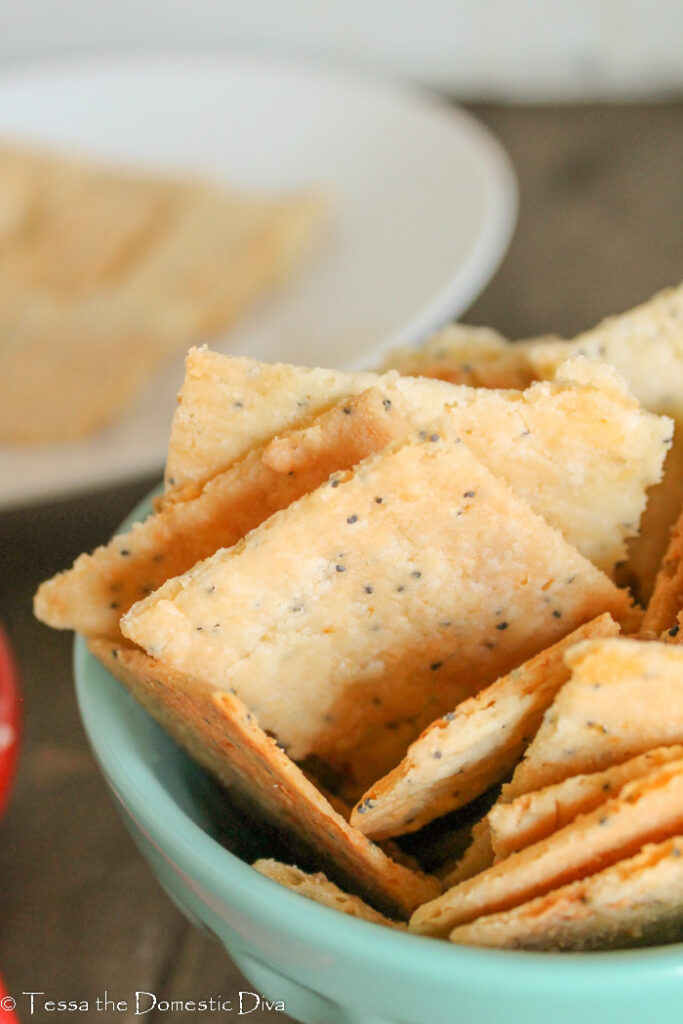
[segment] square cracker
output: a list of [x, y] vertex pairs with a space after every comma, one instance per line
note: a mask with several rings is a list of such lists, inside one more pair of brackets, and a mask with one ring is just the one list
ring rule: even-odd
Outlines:
[[683, 929], [683, 835], [655, 844], [648, 844], [634, 857], [622, 860], [598, 873], [560, 888], [507, 911], [481, 917], [474, 922], [456, 927], [449, 936], [452, 942], [486, 947], [539, 950], [590, 950], [610, 948], [622, 948], [680, 940]]
[[[201, 483], [226, 467], [252, 446], [266, 443], [275, 433], [295, 427], [328, 403], [377, 383], [415, 426], [427, 425], [435, 418], [447, 416], [453, 430], [462, 437], [486, 466], [505, 481], [585, 556], [609, 574], [626, 553], [626, 540], [637, 532], [648, 488], [659, 480], [671, 433], [669, 421], [644, 412], [616, 374], [581, 357], [568, 361], [554, 382], [539, 382], [522, 392], [463, 387], [423, 378], [359, 375], [234, 359], [204, 350], [193, 350], [188, 355], [186, 376], [172, 427], [167, 468], [167, 491], [162, 503], [194, 495]], [[297, 460], [293, 439], [276, 440], [272, 457], [283, 472], [289, 459]]]
[[388, 858], [382, 850], [348, 825], [344, 819], [268, 735], [234, 693], [216, 692], [199, 680], [178, 673], [137, 650], [95, 639], [89, 642], [90, 649], [188, 754], [222, 783], [239, 802], [245, 803], [257, 820], [263, 817], [295, 841], [306, 845], [319, 859], [326, 871], [352, 891], [359, 891], [366, 899], [388, 913], [403, 917], [440, 888], [435, 878], [412, 871]]
[[120, 622], [123, 634], [180, 671], [195, 671], [215, 687], [233, 687], [262, 723], [279, 738], [296, 761], [313, 754], [332, 766], [346, 786], [345, 797], [357, 795], [399, 761], [411, 741], [435, 718], [596, 615], [608, 610], [619, 622], [630, 620], [630, 599], [476, 460], [468, 448], [443, 425], [397, 442], [274, 515], [232, 549], [220, 551], [132, 607]]
[[544, 716], [543, 722], [509, 783], [503, 789], [501, 799], [507, 801], [522, 794], [535, 791], [574, 775], [599, 771], [659, 746], [683, 743], [683, 649], [676, 645], [622, 638], [583, 641], [566, 654], [571, 675]]
[[166, 504], [160, 510], [89, 554], [79, 556], [72, 568], [43, 583], [34, 598], [34, 609], [38, 618], [55, 628], [71, 628], [85, 635], [120, 638], [119, 619], [134, 603], [163, 584], [168, 578], [179, 575], [220, 548], [230, 547], [271, 515], [324, 482], [333, 471], [350, 469], [354, 464], [408, 430], [408, 425], [377, 387], [345, 401], [320, 415], [306, 431], [295, 431], [292, 441], [297, 453], [296, 466], [289, 462], [285, 471], [271, 468], [273, 444], [252, 450], [226, 470], [209, 480], [195, 498]]
[[465, 805], [506, 776], [516, 763], [533, 736], [546, 709], [570, 674], [564, 660], [564, 652], [578, 641], [592, 637], [617, 635], [618, 627], [607, 613], [576, 630], [461, 704], [452, 712], [433, 723], [413, 742], [400, 764], [367, 791], [353, 810], [351, 822], [367, 835], [379, 839], [416, 831], [433, 819]]
[[262, 859], [253, 862], [252, 867], [261, 874], [299, 894], [329, 908], [359, 919], [401, 930], [406, 930], [406, 924], [391, 919], [375, 910], [359, 897], [349, 894], [327, 879], [323, 872], [309, 874], [294, 866], [287, 865], [272, 859]]
[[587, 813], [617, 794], [626, 783], [647, 774], [660, 765], [683, 758], [683, 745], [674, 745], [657, 748], [597, 773], [573, 775], [564, 781], [518, 797], [510, 802], [497, 802], [488, 813], [487, 819], [490, 831], [492, 848], [496, 860], [500, 860], [545, 838], [583, 814]]
[[566, 884], [596, 873], [611, 864], [635, 854], [645, 843], [656, 842], [678, 835], [683, 829], [683, 761], [679, 760], [664, 765], [626, 784], [617, 796], [541, 841], [508, 857], [479, 874], [458, 884], [416, 911], [410, 920], [410, 929], [424, 935], [445, 936], [456, 926], [468, 923], [482, 916], [510, 909]]

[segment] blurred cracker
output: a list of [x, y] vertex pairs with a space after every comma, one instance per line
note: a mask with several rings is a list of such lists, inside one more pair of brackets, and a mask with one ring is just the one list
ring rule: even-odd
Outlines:
[[291, 438], [297, 452], [296, 467], [281, 471], [269, 467], [273, 445], [254, 449], [224, 472], [211, 479], [194, 499], [169, 504], [91, 553], [79, 556], [72, 568], [43, 583], [34, 598], [35, 615], [54, 628], [70, 628], [86, 635], [120, 639], [119, 620], [131, 605], [220, 548], [230, 547], [267, 518], [325, 481], [333, 471], [350, 469], [354, 464], [410, 429], [391, 403], [386, 404], [385, 394], [375, 387], [322, 413], [306, 431], [295, 431]]
[[403, 375], [432, 377], [456, 384], [499, 389], [524, 389], [537, 377], [526, 358], [526, 349], [530, 342], [511, 342], [492, 328], [452, 323], [418, 347], [408, 346], [390, 352], [383, 365], [384, 370], [396, 369]]
[[309, 874], [294, 866], [287, 865], [272, 859], [261, 859], [254, 862], [252, 866], [255, 870], [286, 888], [331, 909], [362, 920], [405, 931], [407, 927], [404, 923], [393, 920], [378, 912], [357, 896], [351, 895], [327, 879], [324, 873], [320, 872]]
[[488, 818], [492, 847], [496, 860], [500, 860], [545, 838], [568, 824], [581, 814], [590, 812], [618, 793], [626, 783], [647, 774], [655, 768], [668, 762], [683, 758], [683, 745], [658, 748], [597, 773], [576, 775], [535, 792], [523, 795], [507, 803], [498, 802], [490, 810]]
[[656, 578], [653, 592], [642, 622], [641, 631], [646, 634], [651, 632], [656, 635], [675, 627], [679, 613], [683, 610], [683, 512], [672, 529], [668, 548]]
[[515, 907], [564, 885], [591, 875], [618, 861], [636, 854], [644, 844], [663, 840], [678, 835], [683, 828], [683, 761], [678, 760], [657, 768], [644, 777], [628, 782], [617, 796], [587, 814], [581, 816], [549, 837], [510, 856], [477, 875], [460, 883], [416, 911], [410, 920], [410, 929], [421, 934], [445, 937], [456, 926], [469, 923], [480, 917]]
[[232, 549], [221, 551], [133, 606], [120, 622], [123, 634], [180, 671], [195, 671], [213, 685], [232, 686], [297, 760], [312, 754], [331, 765], [347, 787], [343, 795], [351, 799], [398, 762], [413, 739], [436, 717], [604, 611], [627, 623], [633, 614], [628, 598], [481, 464], [444, 423], [395, 443], [275, 514]]
[[449, 936], [451, 941], [462, 944], [497, 948], [543, 950], [591, 950], [651, 945], [680, 940], [683, 930], [683, 835], [655, 844], [648, 844], [634, 857], [623, 860], [585, 879], [569, 884], [505, 912], [481, 917], [472, 923], [456, 927]]
[[386, 912], [403, 918], [419, 903], [439, 890], [434, 877], [419, 874], [391, 861], [380, 849], [351, 827], [258, 724], [255, 717], [234, 693], [217, 692], [198, 679], [178, 673], [137, 650], [98, 639], [89, 640], [89, 649], [194, 760], [213, 775], [240, 802], [245, 801], [254, 813], [272, 824], [299, 843], [305, 843], [327, 873]]
[[519, 759], [538, 728], [544, 712], [570, 674], [564, 662], [564, 652], [580, 640], [618, 634], [618, 627], [607, 613], [576, 630], [456, 707], [453, 711], [430, 725], [412, 744], [400, 764], [368, 789], [352, 812], [351, 823], [372, 838], [379, 839], [416, 831], [432, 820], [465, 805], [505, 777]]

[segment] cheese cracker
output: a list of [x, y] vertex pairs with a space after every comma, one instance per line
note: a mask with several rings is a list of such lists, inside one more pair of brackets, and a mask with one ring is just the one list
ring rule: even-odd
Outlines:
[[376, 911], [359, 897], [349, 894], [327, 879], [323, 872], [309, 874], [294, 866], [287, 865], [272, 859], [259, 859], [253, 863], [252, 867], [261, 874], [303, 896], [329, 908], [359, 919], [401, 930], [406, 930], [406, 924], [391, 919]]
[[564, 662], [564, 652], [579, 640], [617, 634], [618, 627], [607, 613], [581, 627], [466, 701], [429, 726], [410, 747], [400, 764], [368, 790], [354, 809], [351, 822], [367, 835], [379, 839], [416, 831], [433, 819], [465, 805], [503, 778], [513, 767], [534, 735], [544, 712], [570, 674]]
[[259, 725], [254, 717], [234, 693], [217, 692], [198, 679], [175, 672], [139, 651], [102, 640], [90, 640], [90, 649], [190, 756], [226, 786], [234, 798], [245, 803], [257, 820], [263, 817], [295, 842], [303, 842], [331, 875], [384, 910], [402, 917], [439, 889], [436, 879], [410, 870], [390, 860], [382, 850], [352, 828]]
[[379, 389], [374, 388], [323, 413], [298, 441], [294, 438], [298, 454], [296, 467], [280, 472], [268, 466], [269, 447], [254, 449], [224, 472], [211, 479], [193, 499], [164, 505], [160, 510], [90, 554], [81, 555], [71, 569], [42, 584], [33, 601], [36, 616], [53, 627], [73, 629], [85, 635], [120, 638], [119, 620], [132, 604], [159, 587], [169, 578], [180, 574], [221, 547], [229, 547], [270, 516], [325, 481], [332, 472], [351, 468], [355, 463], [407, 431], [409, 427]]
[[499, 801], [492, 807], [487, 816], [493, 851], [497, 860], [503, 859], [513, 853], [537, 842], [573, 821], [579, 815], [591, 811], [619, 792], [627, 782], [644, 775], [666, 762], [683, 758], [683, 746], [673, 745], [655, 749], [596, 773], [576, 775], [535, 792], [523, 795], [507, 803]]
[[333, 765], [356, 795], [400, 760], [408, 745], [430, 721], [604, 610], [623, 622], [632, 616], [628, 598], [477, 461], [465, 444], [442, 425], [397, 442], [279, 512], [232, 549], [221, 551], [132, 607], [120, 622], [124, 635], [180, 671], [196, 671], [216, 686], [232, 686], [296, 760], [312, 754]]
[[610, 948], [625, 948], [680, 940], [683, 930], [683, 836], [677, 836], [660, 843], [647, 845], [634, 857], [623, 860], [591, 876], [562, 887], [507, 911], [481, 917], [475, 921], [455, 928], [448, 937], [455, 943], [496, 948], [542, 950], [590, 950]]
[[632, 856], [646, 843], [659, 841], [679, 834], [683, 828], [683, 761], [678, 760], [657, 768], [644, 777], [627, 783], [616, 797], [577, 819], [547, 838], [508, 857], [479, 874], [457, 885], [416, 911], [409, 922], [411, 930], [427, 935], [446, 936], [455, 927], [485, 915], [506, 910], [542, 895], [564, 884], [586, 877], [626, 857]]
[[573, 775], [598, 771], [659, 746], [683, 743], [683, 649], [676, 645], [622, 638], [585, 641], [567, 653], [566, 659], [572, 674], [557, 696], [509, 783], [503, 789], [502, 799], [507, 800], [561, 781]]

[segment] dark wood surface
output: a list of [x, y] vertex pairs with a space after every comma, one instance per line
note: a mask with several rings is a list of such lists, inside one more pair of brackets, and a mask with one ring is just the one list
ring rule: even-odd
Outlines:
[[[51, 631], [32, 619], [31, 597], [39, 581], [68, 566], [77, 554], [105, 540], [154, 481], [154, 477], [35, 508], [0, 513], [0, 615], [14, 644], [23, 681], [25, 724], [23, 753], [14, 799], [0, 830], [0, 969], [11, 992], [44, 990], [47, 998], [94, 1000], [106, 990], [117, 999], [129, 999], [136, 990], [152, 991], [162, 999], [190, 999], [251, 989], [224, 953], [185, 922], [164, 895], [125, 832], [85, 743], [73, 696], [70, 635]], [[477, 106], [472, 109], [492, 127], [507, 148], [519, 176], [521, 200], [519, 221], [513, 243], [496, 277], [463, 320], [491, 325], [515, 338], [550, 331], [569, 335], [644, 299], [662, 287], [683, 281], [683, 104], [659, 106], [529, 108]], [[143, 1019], [177, 1024], [184, 1016], [153, 1011]], [[250, 1018], [284, 1021], [284, 1014], [263, 1012]], [[138, 1018], [126, 1013], [109, 1015], [121, 1024]], [[40, 1013], [24, 1020], [52, 1019]], [[87, 1013], [69, 1019], [91, 1020]], [[220, 1019], [202, 1013], [202, 1021]]]

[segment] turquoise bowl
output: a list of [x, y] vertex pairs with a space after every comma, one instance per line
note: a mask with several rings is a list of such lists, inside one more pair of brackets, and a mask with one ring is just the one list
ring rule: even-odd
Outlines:
[[[288, 1015], [307, 1024], [550, 1024], [656, 1024], [683, 1020], [683, 945], [628, 951], [582, 954], [542, 954], [457, 947], [433, 939], [401, 933], [343, 915], [295, 894], [250, 869], [248, 859], [271, 852], [265, 833], [233, 812], [219, 788], [182, 752], [89, 653], [79, 637], [75, 645], [75, 677], [80, 712], [92, 749], [128, 828], [164, 890], [193, 924], [219, 941], [259, 993], [272, 1002], [284, 1002]], [[129, 523], [145, 514], [150, 504], [144, 503], [131, 515]]]

